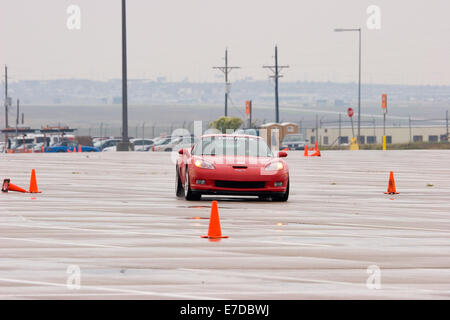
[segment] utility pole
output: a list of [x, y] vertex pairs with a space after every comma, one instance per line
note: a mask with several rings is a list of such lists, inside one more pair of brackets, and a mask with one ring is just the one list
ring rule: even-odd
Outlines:
[[228, 100], [229, 88], [230, 84], [228, 81], [228, 74], [234, 69], [240, 69], [240, 67], [234, 67], [228, 66], [228, 50], [226, 47], [225, 54], [225, 66], [221, 67], [213, 67], [213, 69], [217, 69], [223, 72], [225, 77], [225, 107], [224, 114], [226, 118], [228, 115]]
[[318, 116], [316, 113], [316, 135], [314, 144], [315, 143], [317, 143], [315, 142], [319, 143], [318, 140], [319, 142], [319, 123]]
[[266, 68], [271, 70], [271, 71], [275, 74], [269, 77], [274, 78], [275, 82], [275, 119], [276, 123], [279, 123], [279, 91], [278, 89], [279, 83], [278, 79], [284, 76], [280, 75], [280, 70], [285, 69], [283, 68], [288, 68], [290, 67], [286, 65], [284, 66], [279, 66], [278, 63], [278, 50], [276, 45], [275, 47], [275, 65], [273, 66], [263, 66], [263, 68]]
[[338, 140], [338, 144], [341, 145], [341, 113], [339, 113], [339, 133]]
[[18, 134], [19, 118], [19, 99], [17, 99], [17, 107], [16, 122], [16, 137]]
[[361, 38], [362, 28], [358, 28], [348, 29], [339, 28], [334, 30], [336, 32], [358, 32], [359, 34], [359, 42], [358, 53], [359, 57], [358, 64], [359, 69], [358, 72], [358, 129], [357, 142], [360, 143], [361, 137], [361, 131], [360, 133], [361, 125], [360, 127], [361, 119], [361, 58], [362, 52]]
[[361, 28], [359, 28], [359, 62], [358, 81], [358, 139], [357, 137], [358, 144], [360, 143], [361, 135]]
[[[373, 133], [376, 140], [376, 121], [374, 116], [372, 121], [373, 123]], [[376, 144], [376, 141], [375, 142]]]
[[5, 129], [9, 127], [8, 122], [8, 69], [6, 65], [5, 67]]
[[[8, 127], [8, 82], [7, 67], [5, 64], [5, 129], [9, 128]], [[5, 139], [5, 147], [4, 149], [6, 154], [8, 147], [8, 135], [5, 131], [4, 141]]]
[[413, 142], [412, 141], [412, 133], [411, 120], [411, 116], [409, 116], [409, 143]]
[[446, 132], [447, 144], [449, 141], [449, 124], [448, 109], [446, 112]]
[[133, 148], [129, 141], [128, 132], [128, 106], [127, 83], [127, 46], [126, 11], [126, 0], [122, 0], [122, 141], [117, 146], [117, 151], [129, 151]]

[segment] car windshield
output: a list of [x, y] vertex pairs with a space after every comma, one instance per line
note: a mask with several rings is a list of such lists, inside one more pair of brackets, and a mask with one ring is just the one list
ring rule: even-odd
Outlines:
[[233, 136], [213, 136], [209, 137], [204, 137], [200, 142], [196, 144], [192, 155], [211, 155], [215, 156], [217, 155], [240, 156], [265, 157], [273, 157], [273, 154], [264, 140], [257, 138]]
[[153, 143], [153, 141], [151, 140], [144, 140], [140, 139], [142, 140], [133, 140], [133, 144], [138, 145], [152, 145]]
[[293, 135], [288, 135], [284, 137], [283, 142], [290, 142], [299, 141], [303, 141], [305, 140], [303, 135], [301, 134], [291, 134]]
[[50, 137], [46, 137], [44, 141], [44, 137], [36, 137], [35, 139], [36, 143], [44, 143], [46, 140], [46, 143], [50, 143]]
[[71, 141], [64, 141], [61, 143], [61, 147], [62, 146], [72, 147], [77, 146], [76, 143], [75, 143]]

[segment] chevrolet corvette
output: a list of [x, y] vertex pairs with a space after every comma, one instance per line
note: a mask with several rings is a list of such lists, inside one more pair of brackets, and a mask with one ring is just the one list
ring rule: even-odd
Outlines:
[[190, 148], [180, 149], [176, 166], [176, 195], [187, 200], [200, 200], [202, 195], [258, 196], [260, 200], [287, 201], [289, 196], [289, 169], [287, 164], [282, 158], [287, 156], [287, 152], [280, 152], [275, 156], [266, 143], [261, 137], [246, 135], [236, 135], [217, 134], [202, 136], [200, 140]]

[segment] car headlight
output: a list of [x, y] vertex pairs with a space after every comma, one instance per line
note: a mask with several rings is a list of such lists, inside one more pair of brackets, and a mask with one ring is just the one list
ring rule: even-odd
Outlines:
[[268, 164], [265, 168], [265, 170], [270, 171], [275, 171], [282, 170], [284, 168], [283, 163], [278, 161], [279, 162], [272, 162]]
[[198, 159], [194, 161], [194, 165], [199, 168], [210, 169], [215, 169], [215, 166], [211, 163], [207, 161], [199, 159]]

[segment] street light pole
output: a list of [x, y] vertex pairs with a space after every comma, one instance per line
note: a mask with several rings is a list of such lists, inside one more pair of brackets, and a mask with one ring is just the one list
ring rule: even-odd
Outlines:
[[360, 143], [361, 131], [361, 28], [359, 28], [359, 69], [358, 88], [358, 137], [357, 139], [358, 143]]
[[127, 85], [127, 46], [126, 23], [126, 0], [122, 0], [122, 88], [123, 108], [122, 113], [123, 117], [122, 122], [123, 122], [122, 127], [123, 128], [122, 133], [122, 139], [124, 143], [128, 141], [128, 108]]
[[362, 36], [361, 37], [362, 30], [361, 28], [345, 29], [340, 28], [333, 31], [338, 32], [358, 32], [359, 34], [359, 50], [358, 52], [359, 56], [359, 60], [358, 65], [359, 63], [358, 80], [358, 130], [357, 139], [358, 143], [360, 142], [361, 132], [361, 79], [361, 74], [362, 46], [361, 44]]
[[126, 0], [122, 0], [122, 141], [117, 146], [117, 151], [131, 151], [132, 147], [129, 141], [128, 132], [128, 107], [127, 84], [127, 46], [126, 23]]

